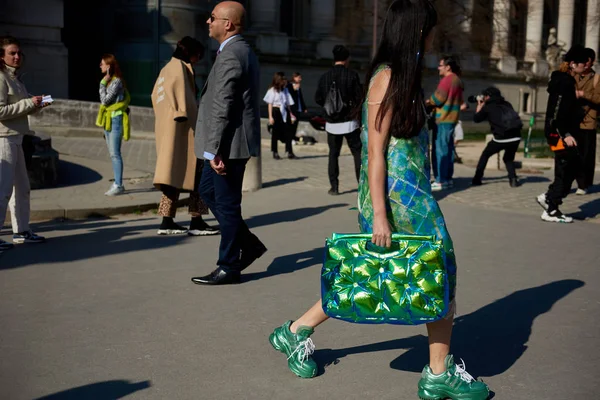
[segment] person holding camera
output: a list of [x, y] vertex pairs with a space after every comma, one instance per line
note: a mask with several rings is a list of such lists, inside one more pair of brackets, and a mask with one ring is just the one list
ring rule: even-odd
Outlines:
[[483, 151], [478, 162], [475, 175], [472, 180], [472, 185], [477, 186], [482, 185], [482, 180], [487, 163], [490, 157], [504, 150], [503, 160], [505, 164], [509, 179], [509, 183], [511, 187], [518, 187], [520, 184], [516, 174], [514, 162], [515, 156], [518, 149], [521, 138], [521, 131], [523, 124], [517, 112], [513, 109], [512, 105], [503, 98], [499, 89], [493, 87], [489, 87], [483, 91], [483, 93], [475, 98], [469, 97], [469, 102], [477, 102], [477, 107], [473, 119], [476, 124], [488, 120], [494, 138], [487, 145]]

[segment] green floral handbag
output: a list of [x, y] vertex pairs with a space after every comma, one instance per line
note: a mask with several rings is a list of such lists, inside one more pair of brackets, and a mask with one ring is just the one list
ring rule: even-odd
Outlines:
[[326, 241], [324, 262], [321, 275], [322, 301], [323, 310], [328, 316], [350, 322], [361, 323], [383, 323], [413, 325], [433, 322], [444, 317], [448, 311], [449, 299], [449, 287], [447, 273], [445, 269], [442, 243], [433, 236], [393, 234], [391, 248], [380, 248], [371, 242], [372, 234], [341, 234], [335, 233]]

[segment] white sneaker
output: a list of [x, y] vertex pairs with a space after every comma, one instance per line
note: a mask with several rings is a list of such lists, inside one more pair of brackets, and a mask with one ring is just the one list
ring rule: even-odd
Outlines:
[[443, 184], [438, 182], [433, 182], [431, 185], [431, 189], [433, 192], [438, 191], [440, 191], [445, 189], [449, 186], [447, 184]]
[[536, 197], [536, 199], [538, 203], [544, 210], [548, 210], [549, 206], [547, 202], [547, 200], [546, 193], [543, 193]]
[[105, 195], [108, 196], [116, 196], [124, 193], [125, 189], [124, 190], [124, 186], [119, 186], [113, 183], [113, 184], [107, 192], [105, 192]]
[[575, 193], [577, 195], [585, 195], [587, 194], [587, 190], [585, 189], [578, 188]]
[[567, 223], [572, 223], [574, 218], [564, 215], [560, 210], [556, 209], [550, 212], [546, 211], [545, 210], [541, 216], [541, 219], [548, 222]]

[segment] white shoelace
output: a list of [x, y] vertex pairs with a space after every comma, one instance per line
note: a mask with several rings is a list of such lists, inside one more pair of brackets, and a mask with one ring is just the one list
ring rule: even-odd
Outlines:
[[315, 347], [314, 343], [313, 343], [312, 339], [308, 338], [307, 339], [299, 343], [299, 344], [294, 351], [288, 358], [289, 359], [293, 357], [296, 352], [301, 352], [302, 355], [301, 360], [301, 365], [303, 365], [303, 363], [308, 357], [314, 353]]
[[455, 364], [455, 371], [454, 375], [460, 378], [468, 383], [475, 381], [475, 380], [466, 370], [466, 365], [463, 359], [461, 357], [461, 360], [462, 364]]

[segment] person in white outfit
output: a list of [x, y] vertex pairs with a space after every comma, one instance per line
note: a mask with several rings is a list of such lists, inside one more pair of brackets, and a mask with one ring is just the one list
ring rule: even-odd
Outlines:
[[291, 107], [295, 104], [293, 99], [286, 87], [287, 81], [283, 72], [276, 72], [273, 77], [272, 83], [265, 95], [263, 101], [268, 104], [268, 109], [269, 123], [272, 127], [271, 132], [271, 149], [274, 159], [278, 160], [281, 159], [278, 152], [278, 141], [285, 142], [285, 150], [289, 159], [295, 159], [297, 158], [293, 152], [292, 143], [292, 138], [290, 135], [292, 124], [296, 121], [296, 117], [292, 112]]
[[[19, 78], [17, 72], [23, 60], [23, 56], [19, 43], [14, 37], [0, 37], [0, 226], [5, 222], [7, 208], [10, 208], [14, 243], [33, 243], [44, 242], [44, 238], [32, 232], [29, 227], [30, 209], [30, 186], [22, 144], [24, 135], [31, 134], [27, 116], [45, 105], [43, 101], [43, 96], [30, 96], [23, 83]], [[12, 248], [13, 244], [0, 240], [0, 252]]]

